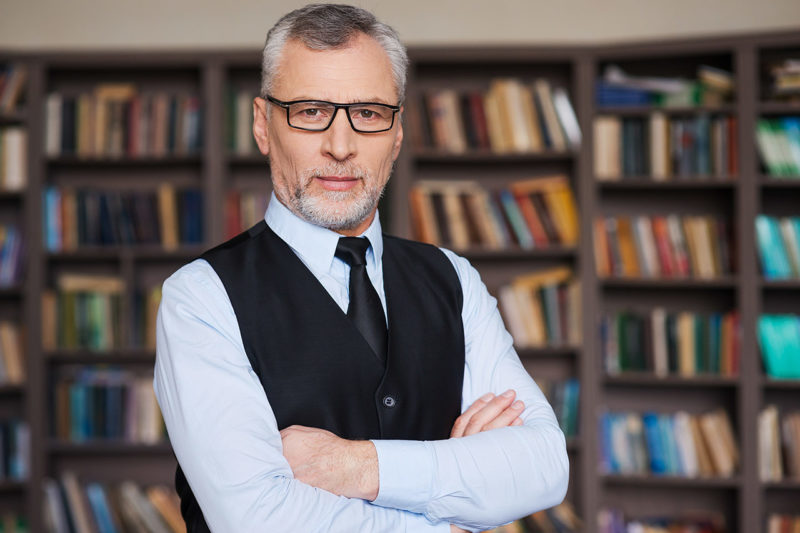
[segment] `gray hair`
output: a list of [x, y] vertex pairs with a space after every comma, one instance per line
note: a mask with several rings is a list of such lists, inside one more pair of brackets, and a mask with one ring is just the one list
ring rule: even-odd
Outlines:
[[391, 64], [398, 98], [401, 103], [405, 95], [406, 75], [408, 59], [405, 47], [401, 42], [397, 33], [389, 26], [377, 20], [373, 14], [361, 8], [339, 4], [309, 4], [282, 17], [268, 32], [262, 56], [261, 95], [263, 97], [270, 93], [284, 46], [289, 39], [297, 39], [309, 48], [316, 50], [342, 49], [360, 32], [374, 39], [386, 52]]

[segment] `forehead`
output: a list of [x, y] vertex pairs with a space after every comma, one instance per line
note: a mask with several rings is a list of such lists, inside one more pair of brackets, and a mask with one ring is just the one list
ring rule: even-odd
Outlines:
[[282, 52], [276, 78], [273, 84], [273, 93], [278, 99], [288, 100], [308, 98], [344, 102], [376, 100], [395, 105], [397, 98], [392, 72], [391, 63], [384, 49], [373, 39], [361, 33], [343, 48], [330, 50], [313, 50], [297, 40], [288, 40]]

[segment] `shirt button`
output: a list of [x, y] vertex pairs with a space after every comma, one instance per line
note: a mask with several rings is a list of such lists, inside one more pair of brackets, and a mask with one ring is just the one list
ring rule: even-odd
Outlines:
[[387, 408], [391, 408], [395, 406], [396, 404], [396, 399], [391, 396], [386, 395], [383, 399], [383, 403]]

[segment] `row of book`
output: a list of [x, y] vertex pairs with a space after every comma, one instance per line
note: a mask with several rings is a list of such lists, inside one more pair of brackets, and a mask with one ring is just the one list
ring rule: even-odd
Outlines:
[[595, 88], [597, 106], [645, 106], [649, 105], [666, 107], [703, 105], [714, 106], [730, 101], [735, 91], [734, 79], [731, 73], [723, 69], [708, 65], [698, 65], [695, 79], [675, 77], [631, 76], [616, 64], [607, 64], [601, 78], [597, 81]]
[[22, 234], [15, 224], [0, 224], [0, 287], [6, 287], [13, 286], [21, 282], [23, 277], [24, 271], [23, 265], [24, 259], [24, 247]]
[[0, 191], [21, 191], [27, 185], [28, 177], [28, 164], [27, 159], [28, 145], [26, 129], [16, 126], [0, 127]]
[[258, 148], [253, 133], [253, 102], [258, 93], [253, 91], [231, 87], [226, 90], [225, 109], [224, 115], [226, 120], [224, 135], [226, 148], [229, 152], [242, 156], [258, 153]]
[[800, 533], [800, 515], [793, 515], [772, 513], [768, 516], [766, 528], [766, 533]]
[[737, 121], [735, 117], [723, 116], [712, 116], [702, 113], [693, 118], [669, 118], [663, 112], [657, 111], [646, 117], [597, 116], [594, 121], [594, 172], [597, 180], [608, 181], [648, 177], [655, 181], [668, 181], [674, 179], [701, 179], [718, 176], [735, 176], [738, 172], [738, 152]]
[[98, 84], [93, 91], [79, 94], [52, 93], [47, 96], [45, 112], [46, 116], [45, 151], [49, 157], [68, 155], [83, 158], [158, 157], [195, 154], [200, 152], [203, 143], [202, 124], [202, 111], [199, 98], [195, 95], [145, 91], [141, 93], [134, 84]]
[[411, 214], [416, 237], [423, 241], [460, 250], [472, 248], [485, 248], [495, 250], [517, 247], [528, 250], [548, 247], [553, 245], [572, 246], [577, 244], [579, 236], [579, 222], [575, 199], [566, 177], [561, 174], [515, 181], [492, 193], [475, 181], [417, 181], [409, 192]]
[[672, 375], [691, 377], [703, 374], [727, 376], [737, 376], [739, 368], [740, 327], [738, 312], [704, 314], [688, 312], [669, 312], [662, 308], [655, 308], [646, 313], [630, 311], [621, 312], [601, 318], [600, 335], [605, 370], [608, 375], [617, 375], [628, 372], [644, 372], [661, 377]]
[[776, 217], [761, 214], [757, 216], [755, 222], [758, 249], [762, 272], [766, 279], [777, 279], [800, 278], [800, 217]]
[[122, 301], [126, 283], [119, 277], [107, 275], [76, 274], [71, 273], [59, 276], [56, 283], [56, 288], [45, 290], [42, 295], [42, 342], [44, 350], [68, 349], [86, 349], [99, 351], [125, 347], [121, 325], [122, 321]]
[[764, 167], [770, 176], [778, 178], [789, 178], [800, 179], [800, 117], [783, 117], [770, 119], [763, 118], [758, 120], [756, 126], [756, 139], [759, 154]]
[[26, 422], [18, 419], [8, 419], [0, 421], [0, 481], [18, 481], [27, 479], [29, 471], [31, 442], [29, 428]]
[[772, 77], [772, 82], [769, 97], [774, 98], [796, 101], [800, 100], [800, 57], [787, 57], [780, 62], [770, 66], [770, 73]]
[[203, 193], [197, 189], [187, 189], [177, 190], [169, 184], [160, 184], [157, 191], [124, 191], [47, 187], [43, 194], [44, 210], [44, 241], [48, 252], [73, 251], [82, 246], [157, 244], [169, 250], [184, 245], [201, 244], [204, 238], [203, 209]]
[[762, 314], [758, 320], [758, 340], [766, 372], [769, 377], [776, 379], [800, 379], [800, 316], [788, 314]]
[[18, 108], [24, 97], [24, 91], [28, 73], [26, 65], [15, 63], [0, 65], [0, 113], [8, 113], [12, 112]]
[[515, 346], [519, 348], [536, 348], [550, 346], [579, 346], [581, 338], [581, 308], [580, 281], [574, 278], [572, 270], [567, 267], [559, 267], [516, 276], [508, 285], [501, 286], [498, 292], [499, 309], [512, 336]]
[[765, 482], [774, 481], [780, 481], [786, 478], [800, 480], [800, 411], [787, 413], [780, 419], [778, 407], [774, 405], [768, 405], [758, 415], [759, 465], [760, 479]]
[[676, 517], [664, 516], [630, 519], [626, 519], [624, 514], [621, 510], [604, 508], [598, 512], [598, 528], [597, 533], [726, 533], [724, 517], [720, 513], [702, 512], [694, 511], [690, 515]]
[[673, 214], [666, 216], [611, 216], [596, 219], [594, 223], [594, 244], [597, 273], [601, 277], [693, 278], [710, 279], [729, 274], [734, 271], [734, 255], [732, 251], [731, 226], [726, 220], [711, 216], [681, 216]]
[[418, 106], [409, 105], [407, 121], [418, 148], [431, 147], [453, 153], [465, 153], [469, 150], [489, 150], [496, 153], [516, 153], [539, 152], [546, 150], [566, 151], [580, 146], [581, 134], [575, 113], [566, 90], [560, 87], [552, 87], [547, 79], [540, 78], [529, 84], [514, 78], [492, 79], [487, 92], [477, 90], [461, 92], [451, 88], [425, 91]]
[[573, 507], [567, 500], [554, 507], [540, 511], [528, 516], [510, 523], [488, 531], [485, 533], [576, 533], [583, 530], [583, 522], [578, 516]]
[[577, 438], [579, 425], [579, 406], [580, 384], [577, 379], [573, 378], [561, 381], [554, 381], [541, 379], [537, 379], [536, 382], [552, 407], [561, 429], [567, 439]]
[[7, 320], [0, 320], [0, 385], [18, 385], [24, 383], [26, 374], [25, 365], [25, 360], [22, 335], [18, 324]]
[[701, 415], [693, 415], [683, 411], [667, 414], [649, 412], [643, 413], [603, 413], [600, 419], [601, 468], [605, 473], [632, 475], [664, 475], [686, 477], [730, 477], [737, 471], [740, 456], [727, 412], [720, 409]]
[[111, 440], [147, 444], [155, 444], [166, 441], [166, 432], [153, 389], [153, 374], [138, 375], [126, 370], [110, 367], [65, 367], [57, 378], [53, 390], [54, 435], [60, 440], [79, 443], [95, 440]]
[[57, 480], [48, 477], [44, 484], [44, 516], [45, 528], [48, 533], [186, 533], [186, 525], [181, 517], [179, 497], [167, 486], [155, 485], [144, 488], [130, 480], [116, 483], [81, 482], [73, 471], [64, 471]]
[[247, 191], [233, 190], [228, 193], [225, 202], [225, 239], [229, 239], [246, 230], [263, 218], [270, 198], [270, 194], [262, 191]]

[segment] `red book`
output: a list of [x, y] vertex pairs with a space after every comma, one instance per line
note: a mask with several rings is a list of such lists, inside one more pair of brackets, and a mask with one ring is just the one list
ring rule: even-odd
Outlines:
[[662, 276], [667, 277], [671, 277], [675, 275], [675, 259], [673, 256], [670, 244], [666, 218], [658, 216], [652, 218], [652, 225], [653, 233], [655, 238]]
[[529, 195], [515, 195], [515, 199], [517, 203], [534, 240], [536, 247], [545, 247], [551, 244], [542, 222], [539, 216], [531, 198]]
[[472, 92], [467, 96], [469, 103], [471, 117], [471, 121], [478, 144], [481, 149], [490, 149], [490, 143], [484, 105], [484, 98], [482, 94], [478, 92]]
[[226, 199], [225, 214], [225, 227], [226, 239], [232, 238], [243, 231], [241, 219], [240, 198], [240, 193], [237, 191], [230, 191]]

